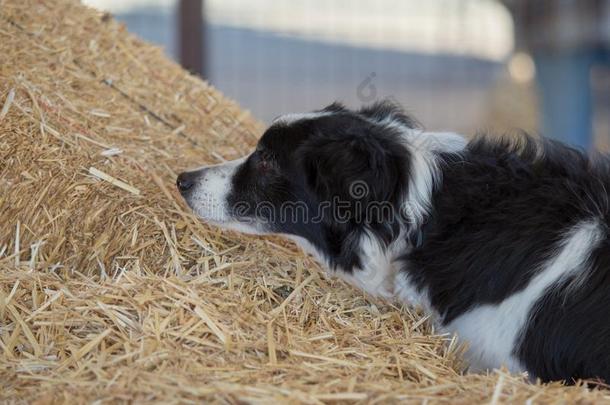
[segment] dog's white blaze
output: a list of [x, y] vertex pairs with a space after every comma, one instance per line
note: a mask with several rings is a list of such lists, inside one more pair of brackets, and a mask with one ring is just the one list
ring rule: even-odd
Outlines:
[[577, 279], [586, 278], [588, 267], [587, 262], [592, 251], [604, 237], [604, 233], [598, 221], [587, 221], [577, 225], [566, 235], [557, 254], [546, 263], [541, 270], [522, 291], [516, 293], [497, 305], [485, 305], [472, 309], [446, 326], [447, 332], [456, 333], [460, 338], [468, 343], [469, 348], [466, 354], [471, 366], [471, 371], [481, 371], [505, 365], [511, 372], [520, 372], [525, 369], [514, 354], [519, 337], [531, 314], [534, 305], [549, 288], [568, 277], [576, 275]]
[[207, 169], [194, 187], [196, 187], [193, 193], [188, 199], [188, 203], [192, 206], [195, 213], [206, 220], [207, 222], [220, 227], [238, 232], [254, 235], [262, 235], [267, 234], [260, 224], [253, 221], [252, 223], [240, 222], [230, 217], [227, 197], [232, 187], [232, 179], [237, 169], [247, 158], [247, 156], [238, 159], [211, 166], [206, 166], [199, 169]]
[[189, 205], [191, 205], [196, 214], [207, 220], [221, 223], [228, 220], [228, 215], [227, 196], [231, 189], [231, 184], [232, 178], [239, 165], [244, 162], [246, 158], [241, 158], [232, 161], [212, 166], [204, 167], [206, 170], [195, 185], [192, 193], [188, 200]]
[[422, 132], [414, 129], [403, 129], [406, 144], [411, 154], [411, 162], [409, 176], [408, 193], [403, 207], [404, 213], [410, 220], [412, 226], [417, 227], [421, 224], [431, 208], [431, 201], [435, 185], [441, 181], [441, 171], [438, 165], [438, 153], [458, 153], [466, 147], [467, 141], [461, 135], [453, 133]]
[[289, 124], [299, 121], [303, 120], [314, 119], [326, 116], [332, 115], [334, 112], [323, 111], [321, 112], [297, 113], [286, 114], [276, 118], [272, 122], [272, 124], [280, 123]]

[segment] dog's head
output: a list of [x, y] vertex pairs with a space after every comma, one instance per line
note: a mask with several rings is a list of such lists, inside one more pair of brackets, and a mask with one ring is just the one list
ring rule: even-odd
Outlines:
[[395, 106], [387, 103], [381, 103], [354, 112], [336, 103], [316, 112], [283, 116], [275, 120], [262, 136], [254, 152], [248, 156], [237, 160], [182, 173], [178, 176], [177, 185], [183, 197], [196, 214], [208, 222], [226, 228], [254, 234], [284, 234], [306, 241], [325, 256], [331, 265], [349, 269], [358, 265], [359, 258], [354, 252], [364, 233], [374, 233], [377, 240], [389, 242], [400, 233], [401, 224], [398, 214], [408, 186], [411, 154], [405, 136], [405, 131], [413, 131], [415, 124]]

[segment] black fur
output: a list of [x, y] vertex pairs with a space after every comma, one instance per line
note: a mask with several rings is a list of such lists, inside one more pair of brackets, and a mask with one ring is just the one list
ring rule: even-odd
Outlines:
[[363, 107], [359, 111], [359, 113], [364, 116], [378, 122], [385, 120], [391, 120], [406, 126], [409, 128], [419, 128], [421, 126], [417, 120], [411, 116], [407, 115], [400, 106], [388, 100], [385, 100]]

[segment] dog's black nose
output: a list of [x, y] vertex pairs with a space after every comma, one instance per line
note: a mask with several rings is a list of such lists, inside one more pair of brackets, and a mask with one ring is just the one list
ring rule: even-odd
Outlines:
[[186, 172], [182, 172], [178, 177], [176, 183], [178, 189], [182, 192], [188, 191], [188, 190], [192, 188], [195, 182], [195, 180], [193, 177], [192, 173]]

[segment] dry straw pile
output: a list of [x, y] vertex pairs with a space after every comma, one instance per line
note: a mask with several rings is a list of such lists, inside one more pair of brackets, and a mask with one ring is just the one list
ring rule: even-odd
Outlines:
[[202, 225], [183, 205], [173, 187], [176, 173], [189, 166], [239, 156], [253, 146], [262, 128], [252, 117], [208, 85], [191, 76], [163, 56], [161, 51], [136, 39], [110, 17], [68, 0], [0, 0], [0, 398], [5, 401], [74, 402], [94, 401], [191, 402], [210, 400], [227, 403], [284, 401], [308, 403], [414, 401], [477, 403], [483, 401], [608, 401], [609, 393], [577, 387], [529, 385], [521, 377], [495, 372], [488, 376], [460, 374], [455, 347], [446, 337], [434, 335], [424, 319], [402, 307], [373, 300], [338, 281], [331, 280], [290, 244], [275, 238], [249, 238]]

